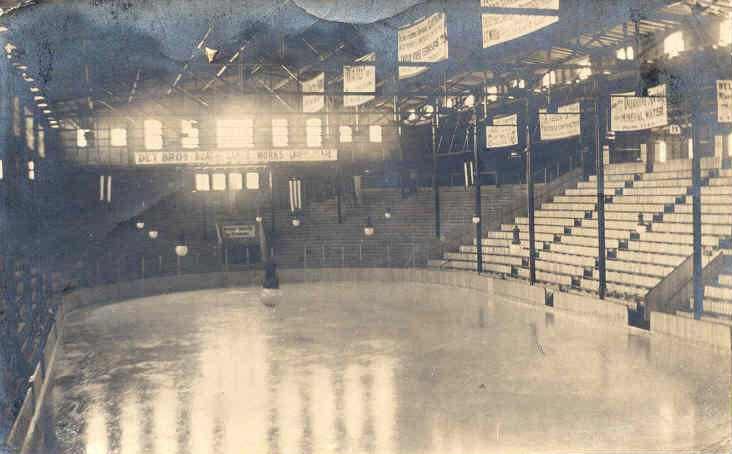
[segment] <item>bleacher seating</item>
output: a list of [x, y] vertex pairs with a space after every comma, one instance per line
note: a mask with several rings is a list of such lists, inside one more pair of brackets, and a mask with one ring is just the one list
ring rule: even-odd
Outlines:
[[[607, 254], [606, 273], [608, 293], [631, 302], [639, 302], [692, 253], [692, 184], [691, 161], [680, 160], [656, 164], [653, 172], [647, 173], [643, 163], [608, 165], [605, 171], [605, 238]], [[596, 261], [598, 240], [596, 179], [592, 175], [588, 181], [581, 182], [536, 210], [536, 277], [541, 283], [591, 292], [598, 292], [599, 274]], [[732, 170], [720, 168], [720, 160], [704, 158], [702, 162], [702, 246], [708, 249], [718, 248], [721, 240], [732, 236]], [[483, 232], [483, 259], [486, 270], [516, 277], [528, 278], [528, 218], [518, 216], [512, 224], [503, 224], [497, 232]], [[475, 241], [472, 246], [461, 247], [459, 254], [447, 254], [447, 266], [466, 269], [475, 269]], [[709, 292], [728, 296], [732, 289], [715, 287]], [[516, 227], [519, 231], [518, 238], [513, 238]]]

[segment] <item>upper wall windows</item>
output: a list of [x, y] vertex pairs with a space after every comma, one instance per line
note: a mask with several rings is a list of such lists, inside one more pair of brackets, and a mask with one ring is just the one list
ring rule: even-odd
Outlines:
[[377, 143], [381, 143], [382, 141], [382, 127], [379, 125], [370, 125], [369, 130], [369, 138], [370, 142]]
[[185, 149], [194, 149], [199, 147], [199, 135], [198, 122], [194, 120], [181, 120], [181, 147]]
[[672, 58], [685, 51], [685, 45], [683, 31], [677, 31], [670, 34], [664, 39], [663, 46], [664, 52], [668, 57]]
[[143, 124], [144, 132], [144, 145], [147, 150], [161, 150], [163, 147], [163, 127], [161, 121], [153, 119], [146, 119]]
[[272, 120], [272, 143], [274, 147], [288, 147], [288, 123], [287, 119], [276, 118]]
[[84, 148], [88, 147], [88, 143], [87, 136], [91, 131], [88, 129], [83, 129], [79, 128], [81, 129], [77, 129], [76, 140], [77, 147]]
[[319, 118], [309, 118], [306, 122], [306, 142], [308, 147], [318, 147], [322, 146], [322, 120]]
[[254, 147], [254, 139], [253, 120], [250, 118], [242, 119], [221, 119], [217, 120], [217, 127], [216, 131], [217, 139], [218, 148], [233, 148]]
[[110, 145], [114, 147], [127, 147], [127, 130], [124, 128], [112, 128], [110, 131]]

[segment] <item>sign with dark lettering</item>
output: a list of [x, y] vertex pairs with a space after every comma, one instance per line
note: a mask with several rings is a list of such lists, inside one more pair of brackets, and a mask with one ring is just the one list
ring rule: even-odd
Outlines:
[[732, 123], [732, 80], [717, 80], [717, 115], [719, 123]]
[[336, 161], [338, 153], [336, 149], [302, 148], [289, 148], [285, 149], [251, 149], [229, 150], [193, 151], [186, 150], [172, 151], [154, 151], [138, 152], [134, 153], [135, 165], [217, 165], [221, 166], [234, 165], [264, 164], [274, 162], [313, 162]]
[[667, 98], [663, 97], [611, 96], [611, 130], [617, 132], [640, 131], [664, 126], [668, 124]]
[[[448, 59], [448, 49], [447, 30], [445, 18], [445, 13], [436, 13], [398, 31], [398, 56], [399, 62], [412, 63], [434, 63]], [[399, 78], [407, 78], [415, 76], [427, 70], [427, 67], [404, 66], [399, 68]]]

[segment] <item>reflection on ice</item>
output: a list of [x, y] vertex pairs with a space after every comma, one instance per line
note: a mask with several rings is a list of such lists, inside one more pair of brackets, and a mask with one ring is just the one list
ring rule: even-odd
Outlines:
[[[586, 450], [663, 450], [707, 446], [723, 440], [724, 449], [729, 445], [730, 412], [728, 402], [729, 358], [626, 329], [607, 328], [577, 317], [493, 300], [465, 290], [391, 284], [371, 286], [283, 286], [283, 300], [275, 311], [260, 304], [257, 292], [206, 291], [149, 298], [71, 314], [52, 409], [62, 453], [192, 454], [388, 453], [559, 452]], [[60, 409], [80, 407], [81, 418]], [[84, 352], [94, 351], [91, 367]]]

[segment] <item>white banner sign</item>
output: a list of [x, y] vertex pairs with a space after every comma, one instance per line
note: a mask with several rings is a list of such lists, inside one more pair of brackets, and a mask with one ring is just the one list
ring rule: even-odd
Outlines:
[[[303, 95], [302, 100], [302, 108], [304, 113], [313, 113], [321, 111], [325, 104], [325, 97], [317, 95]], [[325, 74], [321, 72], [321, 73], [312, 79], [302, 82], [301, 87], [303, 93], [324, 93], [325, 89]]]
[[[345, 93], [352, 92], [364, 93], [375, 92], [376, 88], [376, 69], [374, 64], [370, 66], [343, 66], [343, 85]], [[352, 95], [350, 96], [344, 96], [344, 106], [351, 107], [362, 105], [374, 99], [373, 95]], [[356, 60], [357, 63], [375, 63], [376, 60], [375, 53], [370, 53]]]
[[581, 130], [581, 126], [580, 103], [573, 104], [559, 107], [558, 113], [539, 113], [540, 129], [540, 136], [542, 141], [557, 140], [580, 136]]
[[299, 148], [288, 148], [290, 149], [240, 150], [190, 151], [162, 152], [135, 152], [135, 165], [210, 165], [214, 166], [223, 165], [238, 165], [261, 164], [276, 162], [310, 162], [333, 161], [337, 160], [337, 149]]
[[732, 123], [732, 80], [717, 80], [717, 115], [719, 123]]
[[611, 130], [616, 132], [631, 131], [639, 131], [668, 125], [667, 98], [663, 97], [638, 97], [634, 96], [624, 97], [617, 97], [613, 96], [611, 99]]
[[505, 13], [494, 12], [482, 14], [483, 47], [486, 48], [519, 38], [557, 22], [559, 18], [559, 0], [481, 0], [481, 7], [490, 8], [532, 9], [557, 11], [557, 15], [548, 15]]
[[[436, 13], [398, 31], [398, 56], [399, 62], [410, 63], [434, 63], [448, 59], [449, 51], [445, 13]], [[411, 66], [399, 67], [399, 78], [407, 78], [415, 76], [427, 70], [427, 67], [419, 67]]]
[[518, 118], [517, 114], [507, 116], [493, 118], [493, 126], [486, 126], [486, 144], [487, 148], [497, 148], [508, 147], [518, 145]]

